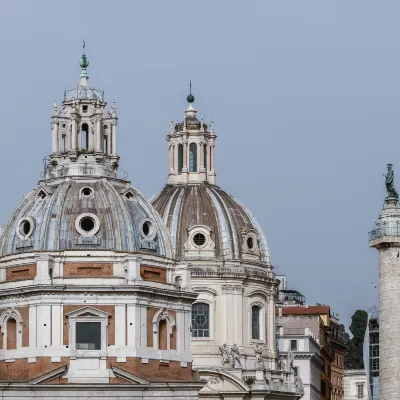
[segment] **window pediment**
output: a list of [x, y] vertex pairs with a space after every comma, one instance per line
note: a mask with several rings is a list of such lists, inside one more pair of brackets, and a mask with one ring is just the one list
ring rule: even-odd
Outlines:
[[83, 307], [83, 308], [76, 310], [66, 314], [65, 315], [70, 318], [73, 317], [99, 317], [106, 318], [111, 316], [112, 315], [108, 313], [101, 310], [90, 307]]

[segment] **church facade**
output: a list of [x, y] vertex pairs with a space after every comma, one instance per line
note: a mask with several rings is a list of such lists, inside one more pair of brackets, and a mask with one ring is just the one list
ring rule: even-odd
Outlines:
[[75, 89], [65, 92], [61, 107], [54, 103], [52, 117], [52, 151], [39, 185], [17, 207], [0, 235], [0, 390], [3, 398], [83, 398], [108, 398], [243, 399], [299, 399], [303, 393], [301, 379], [294, 374], [291, 356], [284, 362], [278, 359], [276, 347], [275, 298], [277, 286], [265, 237], [256, 219], [244, 205], [217, 186], [214, 166], [216, 137], [213, 125], [198, 119], [191, 93], [183, 121], [171, 126], [168, 136], [169, 168], [167, 186], [149, 201], [119, 172], [117, 148], [117, 115], [115, 103], [107, 108], [103, 93], [89, 86], [87, 68], [90, 63], [84, 53], [80, 60], [80, 83]]

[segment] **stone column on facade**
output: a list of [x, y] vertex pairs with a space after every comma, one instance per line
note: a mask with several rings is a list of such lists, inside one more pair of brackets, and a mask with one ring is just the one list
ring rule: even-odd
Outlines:
[[234, 285], [234, 295], [233, 301], [235, 316], [232, 321], [234, 321], [235, 326], [234, 327], [234, 343], [240, 346], [243, 345], [243, 327], [246, 323], [243, 320], [243, 287], [240, 285]]
[[76, 151], [77, 149], [76, 139], [77, 137], [77, 124], [75, 115], [74, 115], [70, 117], [72, 118], [71, 124], [72, 126], [71, 133], [71, 151]]
[[206, 167], [207, 171], [208, 172], [209, 172], [211, 167], [211, 149], [209, 145], [210, 144], [206, 144], [207, 148], [207, 160], [206, 164], [207, 168]]
[[[33, 305], [30, 305], [29, 308], [29, 348], [34, 349], [36, 349], [37, 345], [37, 307]], [[35, 359], [28, 360], [28, 362], [32, 362], [36, 361], [36, 357]]]
[[112, 129], [111, 146], [111, 153], [112, 155], [116, 155], [117, 153], [117, 143], [116, 136], [117, 122], [115, 121], [113, 121], [111, 127], [112, 125]]
[[[56, 348], [57, 349], [61, 348], [62, 344], [63, 328], [63, 317], [62, 313], [63, 307], [61, 304], [55, 304], [51, 306], [51, 344], [52, 348]], [[52, 362], [57, 362], [61, 361], [58, 356], [57, 359], [52, 356]]]
[[77, 124], [77, 144], [78, 152], [81, 152], [82, 150], [82, 127], [80, 122], [78, 123]]
[[272, 357], [275, 358], [276, 356], [276, 321], [275, 310], [274, 293], [270, 291], [267, 296], [267, 329], [268, 335], [267, 340], [268, 348]]
[[115, 346], [118, 348], [122, 348], [126, 346], [126, 305], [124, 304], [116, 304], [115, 307]]
[[50, 284], [51, 282], [50, 274], [49, 273], [49, 269], [53, 267], [53, 259], [50, 255], [46, 254], [39, 254], [36, 258], [36, 276], [34, 279], [34, 283], [37, 284]]
[[127, 347], [140, 347], [141, 335], [141, 319], [140, 321], [141, 313], [141, 307], [137, 304], [128, 304], [127, 309]]
[[95, 131], [95, 151], [96, 153], [100, 153], [102, 151], [101, 144], [101, 120], [100, 116], [96, 116], [95, 121], [96, 126]]
[[215, 145], [213, 141], [210, 144], [210, 163], [209, 182], [213, 184], [215, 184], [216, 183], [214, 165], [214, 153]]
[[59, 125], [58, 121], [54, 120], [52, 122], [52, 153], [58, 153], [59, 151], [59, 150], [58, 129]]
[[188, 141], [185, 134], [182, 144], [183, 144], [183, 158], [182, 177], [183, 182], [181, 183], [187, 183], [188, 181]]

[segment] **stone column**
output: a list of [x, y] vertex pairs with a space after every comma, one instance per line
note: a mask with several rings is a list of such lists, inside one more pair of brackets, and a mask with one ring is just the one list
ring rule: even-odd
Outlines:
[[116, 155], [117, 153], [117, 148], [116, 131], [117, 123], [118, 122], [114, 121], [112, 123], [112, 135], [111, 140], [112, 144], [111, 153], [112, 155]]
[[183, 165], [182, 172], [187, 172], [188, 168], [187, 166], [188, 164], [188, 150], [187, 152], [188, 145], [188, 141], [185, 139], [184, 138], [183, 145]]
[[71, 149], [69, 149], [73, 152], [76, 152], [77, 148], [77, 145], [76, 141], [77, 137], [77, 126], [76, 117], [74, 116], [72, 116], [72, 122], [71, 120], [72, 125], [71, 138]]
[[58, 129], [58, 121], [53, 120], [52, 123], [52, 150], [53, 154], [59, 152]]
[[211, 151], [211, 147], [207, 144], [206, 143], [207, 149], [207, 171], [210, 171], [211, 167], [211, 156], [210, 158]]
[[126, 308], [125, 304], [119, 304], [115, 305], [115, 346], [118, 348], [122, 348], [126, 346]]
[[141, 328], [140, 319], [141, 309], [138, 304], [128, 304], [127, 309], [127, 345], [130, 347], [140, 347], [141, 332]]
[[95, 120], [96, 125], [95, 136], [95, 150], [96, 152], [100, 152], [102, 151], [101, 144], [101, 120], [100, 116], [97, 116]]
[[269, 292], [267, 298], [267, 322], [266, 326], [267, 332], [267, 339], [268, 349], [270, 350], [272, 357], [276, 358], [276, 320], [275, 313], [274, 292]]

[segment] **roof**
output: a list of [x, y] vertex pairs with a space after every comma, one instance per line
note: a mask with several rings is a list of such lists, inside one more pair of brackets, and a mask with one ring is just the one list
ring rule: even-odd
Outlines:
[[[176, 257], [183, 258], [187, 254], [185, 244], [188, 239], [188, 232], [194, 227], [208, 227], [211, 232], [211, 239], [215, 244], [215, 259], [226, 259], [239, 260], [248, 259], [254, 261], [262, 262], [270, 265], [270, 256], [266, 239], [258, 222], [249, 210], [235, 198], [227, 193], [217, 186], [206, 183], [190, 184], [168, 185], [157, 195], [151, 199], [152, 204], [160, 214], [171, 234], [173, 248]], [[250, 252], [246, 245], [247, 235], [253, 235], [255, 247]]]
[[[297, 307], [299, 306], [289, 307], [280, 307], [282, 311], [282, 315], [313, 315], [330, 314], [330, 306], [328, 305], [323, 305], [319, 306], [305, 306]], [[277, 307], [276, 309], [276, 313], [278, 316], [279, 311]]]

